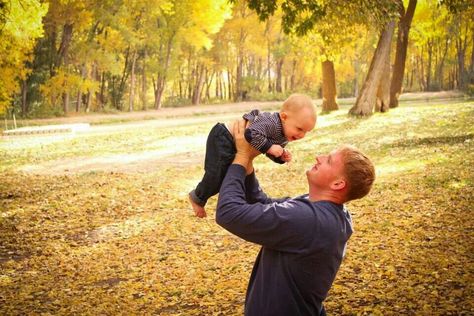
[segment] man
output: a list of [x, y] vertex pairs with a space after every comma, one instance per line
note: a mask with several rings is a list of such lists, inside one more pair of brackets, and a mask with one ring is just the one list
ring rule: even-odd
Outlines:
[[217, 223], [232, 233], [248, 241], [263, 245], [256, 259], [247, 290], [245, 306], [245, 315], [251, 316], [282, 315], [325, 315], [325, 311], [322, 303], [326, 297], [342, 261], [346, 243], [352, 233], [351, 216], [343, 206], [345, 202], [363, 197], [369, 192], [375, 177], [374, 167], [368, 158], [353, 147], [345, 146], [327, 155], [316, 157], [316, 163], [306, 172], [310, 193], [291, 199], [270, 199], [261, 190], [253, 170], [252, 160], [258, 154], [244, 139], [244, 122], [235, 122], [234, 129], [237, 153], [228, 171], [221, 187], [216, 214]]

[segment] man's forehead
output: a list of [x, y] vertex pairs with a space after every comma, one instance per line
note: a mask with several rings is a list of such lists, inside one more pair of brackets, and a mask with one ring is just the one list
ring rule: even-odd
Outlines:
[[331, 151], [328, 155], [330, 161], [339, 160], [342, 162], [342, 150], [338, 149]]

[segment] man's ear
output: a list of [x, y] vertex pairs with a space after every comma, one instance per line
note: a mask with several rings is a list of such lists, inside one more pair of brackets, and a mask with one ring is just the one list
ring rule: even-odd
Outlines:
[[345, 188], [346, 188], [347, 183], [346, 182], [344, 179], [340, 178], [340, 179], [335, 180], [331, 183], [330, 188], [333, 190], [341, 190]]

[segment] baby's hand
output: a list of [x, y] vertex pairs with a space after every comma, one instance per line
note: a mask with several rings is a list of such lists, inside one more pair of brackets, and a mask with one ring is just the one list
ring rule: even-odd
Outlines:
[[285, 162], [290, 162], [292, 158], [292, 155], [290, 151], [286, 149], [284, 149], [284, 151], [281, 157], [281, 159]]
[[267, 153], [270, 154], [275, 157], [279, 157], [283, 155], [284, 151], [283, 147], [279, 145], [275, 144], [274, 144], [268, 149]]

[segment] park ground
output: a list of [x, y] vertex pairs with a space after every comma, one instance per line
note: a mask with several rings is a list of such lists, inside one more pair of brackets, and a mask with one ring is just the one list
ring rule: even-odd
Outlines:
[[[88, 131], [78, 133], [7, 137], [0, 138], [0, 314], [10, 315], [71, 314], [109, 315], [242, 315], [247, 281], [259, 247], [232, 236], [213, 221], [216, 198], [209, 200], [207, 219], [194, 218], [187, 201], [187, 194], [200, 179], [207, 133], [216, 121], [231, 121], [255, 106], [269, 111], [277, 109], [278, 102], [204, 106], [110, 115], [92, 115], [18, 122], [27, 125], [87, 122], [92, 125]], [[348, 143], [358, 146], [374, 160], [378, 178], [368, 198], [349, 203], [356, 230], [348, 244], [347, 255], [325, 304], [331, 315], [470, 315], [474, 313], [473, 292], [473, 262], [474, 150], [474, 102], [451, 93], [405, 95], [398, 108], [363, 119], [346, 116], [352, 100], [341, 101], [341, 110], [319, 116], [317, 128], [304, 139], [289, 145], [295, 159], [289, 165], [279, 166], [261, 157], [256, 160], [257, 175], [265, 191], [272, 196], [298, 195], [306, 191], [304, 171], [313, 162], [315, 154], [330, 151], [339, 144]]]

